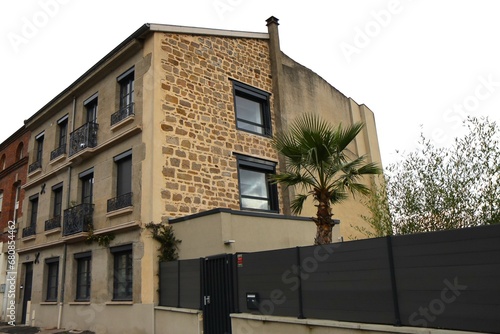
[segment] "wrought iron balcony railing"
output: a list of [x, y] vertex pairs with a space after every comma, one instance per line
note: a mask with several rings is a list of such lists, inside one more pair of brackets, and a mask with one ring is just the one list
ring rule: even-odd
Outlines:
[[28, 169], [28, 173], [31, 173], [41, 168], [42, 162], [43, 161], [39, 160], [37, 161], [36, 161], [29, 165]]
[[107, 204], [107, 212], [109, 212], [121, 209], [130, 206], [132, 206], [132, 202], [133, 194], [134, 193], [130, 192], [114, 198], [110, 199], [108, 199]]
[[111, 115], [111, 126], [134, 114], [134, 103], [130, 103], [130, 104], [122, 108], [116, 112]]
[[88, 232], [93, 226], [93, 216], [94, 204], [84, 203], [64, 210], [63, 235], [65, 236], [82, 232]]
[[57, 216], [45, 221], [45, 231], [51, 230], [53, 229], [60, 228], [61, 226], [61, 216]]
[[31, 225], [24, 228], [23, 228], [22, 232], [22, 236], [23, 238], [37, 234], [36, 233], [36, 223], [32, 223]]
[[66, 145], [62, 145], [60, 146], [51, 152], [50, 157], [51, 160], [53, 160], [62, 155], [66, 153]]
[[87, 148], [91, 148], [97, 146], [97, 139], [98, 125], [97, 123], [89, 122], [74, 131], [70, 135], [70, 140], [69, 155], [71, 156]]

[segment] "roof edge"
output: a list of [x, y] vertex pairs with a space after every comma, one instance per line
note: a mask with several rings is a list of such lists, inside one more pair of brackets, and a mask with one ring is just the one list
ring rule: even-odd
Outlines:
[[135, 39], [143, 36], [150, 31], [150, 24], [144, 24], [138, 29], [128, 37], [109, 52], [95, 64], [91, 68], [86, 71], [61, 92], [58, 94], [36, 112], [24, 121], [24, 126], [31, 122], [42, 113], [46, 109], [56, 101], [62, 97], [74, 88], [77, 84], [103, 64], [121, 49], [131, 41]]
[[151, 31], [158, 32], [171, 33], [188, 34], [201, 35], [222, 36], [227, 37], [246, 38], [265, 39], [269, 39], [269, 33], [252, 32], [244, 31], [229, 30], [209, 28], [205, 28], [186, 26], [169, 25], [161, 24], [156, 24], [150, 23], [149, 26]]

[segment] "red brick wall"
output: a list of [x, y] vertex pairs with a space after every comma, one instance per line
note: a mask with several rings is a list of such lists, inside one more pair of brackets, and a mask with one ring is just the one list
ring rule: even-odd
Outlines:
[[[16, 185], [20, 183], [21, 186], [25, 184], [27, 178], [28, 158], [28, 144], [30, 137], [30, 132], [23, 127], [14, 133], [0, 145], [0, 189], [3, 193], [3, 202], [1, 207], [0, 220], [0, 233], [7, 231], [8, 221], [13, 219], [15, 204], [15, 195]], [[24, 196], [24, 191], [21, 189], [19, 201], [19, 207], [17, 213], [18, 218], [22, 217], [22, 203]], [[2, 234], [0, 241], [5, 241], [8, 234]], [[22, 145], [22, 156], [20, 159], [20, 145]], [[5, 158], [5, 164], [2, 163]]]

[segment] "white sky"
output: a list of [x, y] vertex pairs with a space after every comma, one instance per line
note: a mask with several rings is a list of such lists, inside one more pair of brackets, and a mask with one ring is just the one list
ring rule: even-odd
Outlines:
[[493, 0], [324, 0], [293, 1], [277, 0], [180, 0], [176, 1], [134, 0], [107, 1], [103, 0], [23, 0], [19, 1], [1, 1], [0, 6], [0, 58], [2, 77], [0, 84], [3, 119], [0, 123], [0, 143], [22, 126], [24, 120], [31, 116], [144, 23], [156, 23], [261, 32], [267, 32], [265, 20], [272, 15], [280, 20], [281, 49], [290, 57], [316, 72], [344, 94], [359, 103], [366, 104], [375, 114], [383, 164], [397, 161], [396, 150], [405, 151], [415, 148], [422, 126], [426, 135], [440, 145], [450, 145], [466, 115], [486, 115], [500, 122], [500, 44], [498, 35], [500, 31], [500, 2]]

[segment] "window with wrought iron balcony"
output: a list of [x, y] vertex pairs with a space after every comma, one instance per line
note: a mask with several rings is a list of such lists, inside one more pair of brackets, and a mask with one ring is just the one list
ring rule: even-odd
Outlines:
[[81, 185], [81, 204], [73, 206], [65, 210], [64, 209], [63, 226], [63, 235], [66, 236], [89, 231], [93, 228], [93, 214], [94, 210], [93, 197], [93, 193], [94, 175], [93, 168], [92, 168], [79, 174], [79, 177]]
[[87, 113], [86, 123], [74, 131], [70, 135], [70, 140], [69, 155], [71, 156], [87, 148], [92, 148], [97, 146], [97, 140], [98, 126], [97, 122], [98, 100], [97, 94], [84, 101], [84, 105]]
[[44, 132], [42, 132], [42, 133], [36, 136], [35, 139], [35, 161], [31, 164], [29, 165], [28, 169], [28, 173], [30, 174], [42, 168], [43, 145], [44, 141]]

